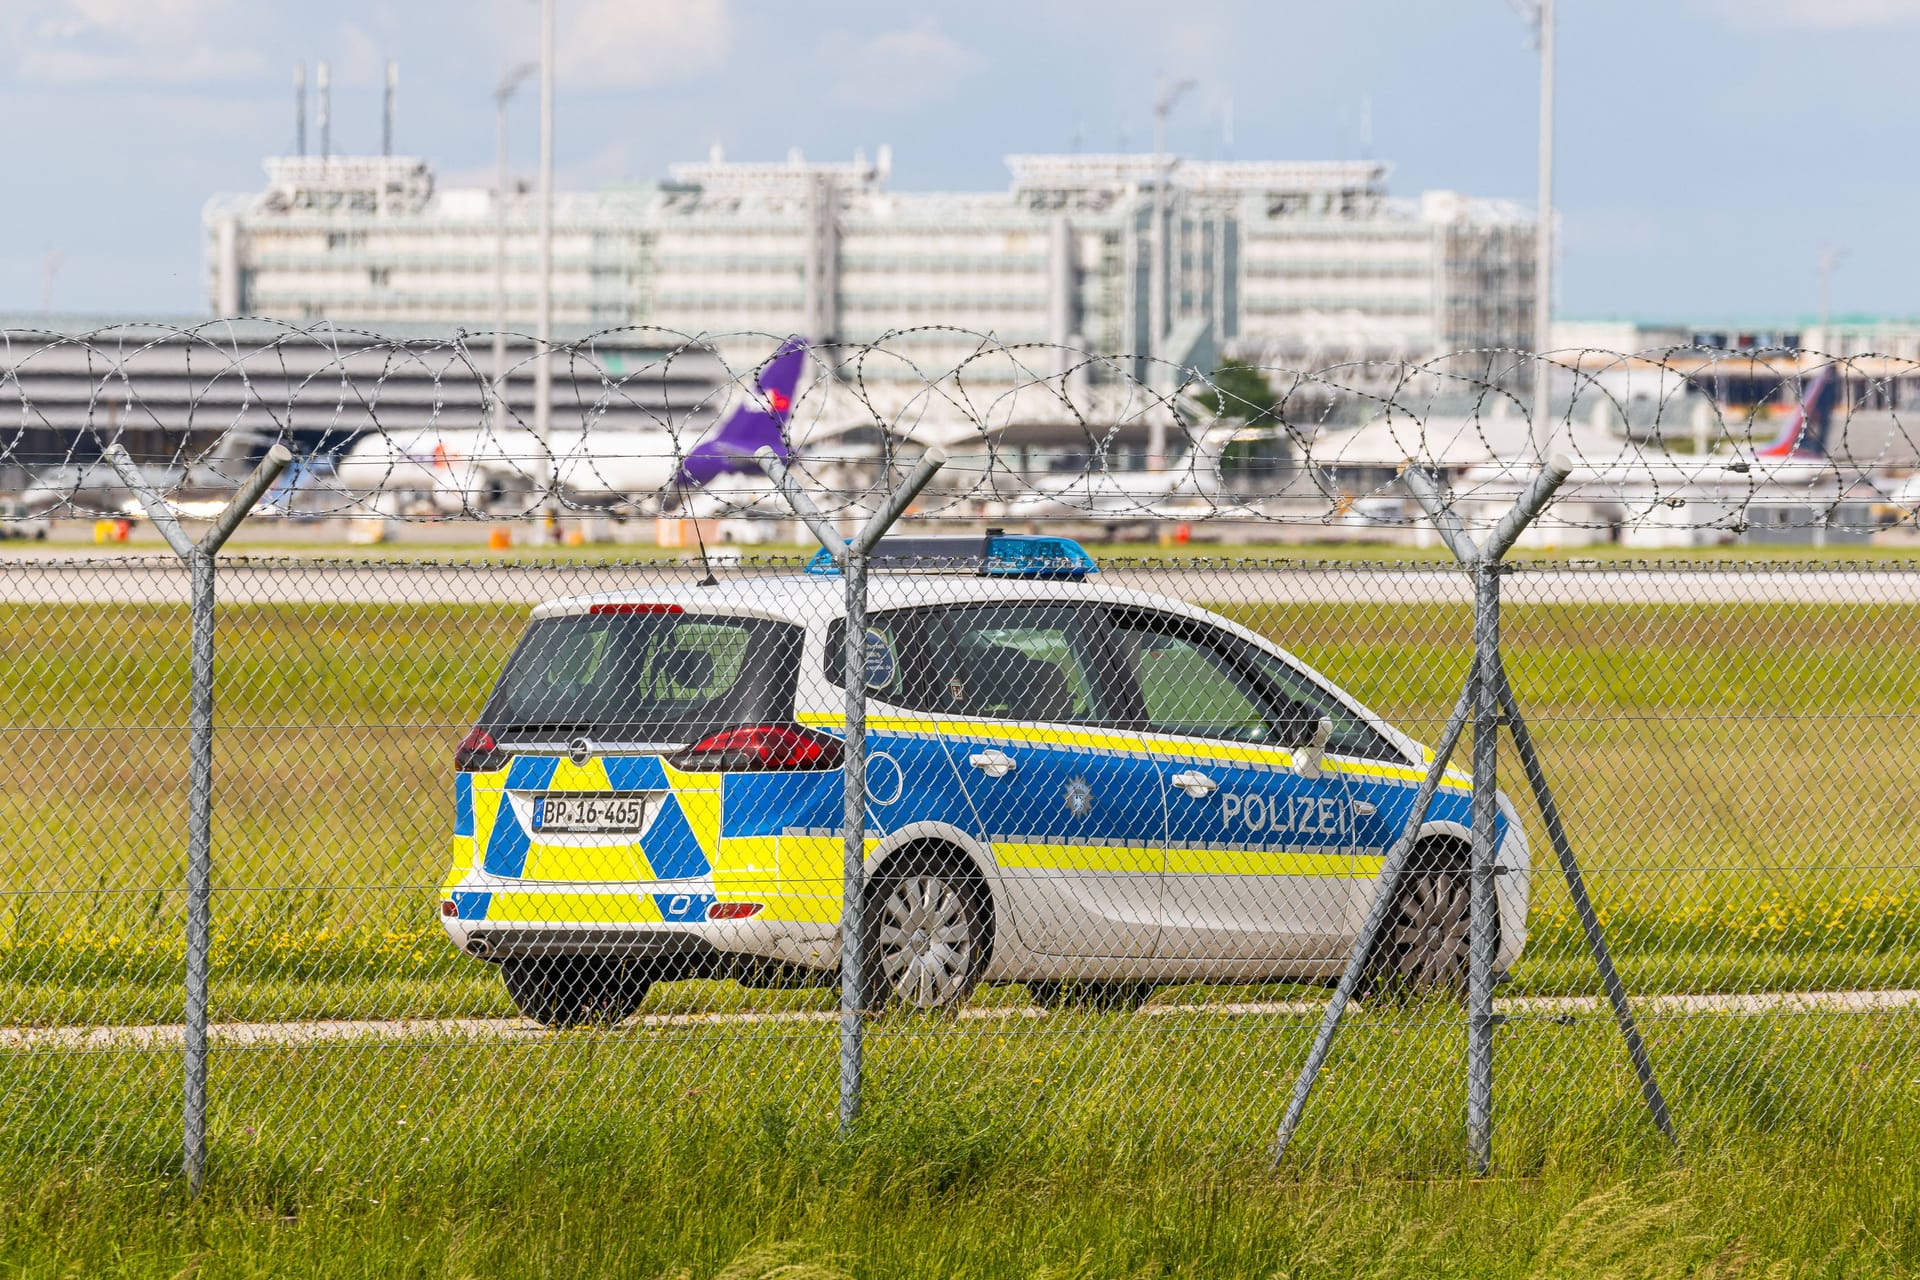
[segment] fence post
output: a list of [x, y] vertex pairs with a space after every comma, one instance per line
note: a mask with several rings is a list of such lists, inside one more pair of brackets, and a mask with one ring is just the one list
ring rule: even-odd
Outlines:
[[1493, 985], [1498, 946], [1498, 920], [1495, 881], [1497, 862], [1497, 776], [1499, 705], [1495, 660], [1499, 651], [1499, 561], [1484, 554], [1474, 562], [1473, 663], [1474, 738], [1472, 748], [1472, 833], [1469, 875], [1470, 926], [1468, 980], [1467, 1122], [1469, 1157], [1477, 1173], [1485, 1175], [1491, 1167], [1493, 1084]]
[[843, 761], [843, 870], [839, 1123], [843, 1130], [851, 1126], [859, 1113], [863, 1056], [861, 1012], [866, 1008], [864, 910], [866, 711], [867, 552], [850, 547], [843, 560], [846, 617], [843, 650], [846, 727]]
[[213, 739], [217, 553], [292, 460], [291, 452], [275, 443], [196, 544], [188, 539], [169, 506], [151, 487], [123, 447], [116, 443], [104, 452], [105, 459], [140, 500], [159, 532], [190, 568], [190, 672], [186, 954], [183, 1042], [183, 1167], [190, 1193], [197, 1196], [204, 1184], [206, 1152], [207, 1070], [211, 940]]
[[183, 1162], [191, 1193], [198, 1195], [204, 1180], [208, 1018], [211, 938], [212, 826], [215, 587], [215, 557], [211, 551], [196, 545], [191, 556], [191, 627], [189, 785], [184, 1035]]
[[866, 984], [865, 891], [867, 576], [871, 551], [947, 460], [943, 448], [928, 448], [905, 480], [852, 538], [843, 538], [811, 501], [770, 446], [763, 446], [753, 456], [800, 518], [812, 530], [842, 572], [845, 589], [843, 664], [846, 722], [843, 749], [843, 896], [841, 912], [841, 967], [839, 1033], [839, 1127], [848, 1132], [859, 1115], [864, 1070], [863, 1015], [871, 1002]]

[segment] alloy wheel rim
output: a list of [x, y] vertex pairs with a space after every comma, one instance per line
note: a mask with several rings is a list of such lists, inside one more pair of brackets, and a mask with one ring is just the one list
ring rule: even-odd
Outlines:
[[1466, 877], [1446, 871], [1416, 875], [1409, 891], [1403, 897], [1395, 929], [1399, 967], [1405, 978], [1416, 985], [1430, 989], [1445, 987], [1465, 971], [1469, 941], [1465, 924], [1468, 914]]
[[966, 901], [956, 888], [937, 876], [924, 874], [909, 877], [893, 886], [880, 906], [878, 943], [882, 967], [888, 987], [906, 1002], [919, 1008], [932, 1008], [953, 1001], [963, 990], [973, 962], [973, 942]]

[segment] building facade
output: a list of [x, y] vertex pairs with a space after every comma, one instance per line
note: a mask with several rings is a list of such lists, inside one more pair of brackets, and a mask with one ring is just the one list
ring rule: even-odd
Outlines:
[[[666, 183], [555, 197], [554, 323], [569, 327], [656, 326], [690, 336], [790, 332], [853, 344], [885, 340], [887, 353], [949, 370], [978, 352], [983, 334], [1002, 344], [1048, 344], [1136, 356], [1136, 374], [1163, 363], [1208, 369], [1224, 354], [1301, 367], [1353, 360], [1420, 359], [1448, 350], [1529, 345], [1534, 235], [1529, 213], [1506, 203], [1431, 191], [1411, 201], [1388, 196], [1383, 164], [1207, 162], [1135, 154], [1011, 155], [1009, 188], [989, 193], [911, 193], [889, 190], [890, 157], [884, 147], [873, 161], [730, 163], [721, 158], [674, 167]], [[504, 214], [504, 313], [509, 329], [531, 329], [536, 293], [536, 208], [525, 190], [439, 189], [426, 162], [405, 158], [270, 158], [262, 192], [215, 197], [206, 207], [207, 301], [216, 314], [493, 327], [500, 220]]]

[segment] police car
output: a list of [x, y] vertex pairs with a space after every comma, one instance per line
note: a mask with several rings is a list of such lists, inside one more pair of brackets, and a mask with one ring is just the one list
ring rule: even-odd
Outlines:
[[[1071, 540], [989, 534], [938, 572], [875, 572], [869, 579], [866, 912], [868, 1004], [957, 1005], [981, 982], [1020, 982], [1045, 1006], [1133, 1007], [1160, 983], [1322, 980], [1337, 977], [1373, 898], [1382, 858], [1403, 828], [1430, 754], [1265, 636], [1182, 600], [1096, 583], [1097, 566]], [[575, 597], [540, 605], [457, 756], [453, 858], [439, 910], [453, 945], [498, 967], [519, 1009], [548, 1026], [627, 1017], [655, 981], [710, 975], [775, 985], [829, 982], [838, 965], [842, 884], [844, 586], [824, 554], [805, 572]], [[1367, 980], [1371, 992], [1456, 992], [1465, 975], [1470, 779], [1451, 771], [1436, 796]], [[1525, 834], [1503, 795], [1498, 825], [1499, 968], [1512, 964], [1524, 943], [1530, 868]]]

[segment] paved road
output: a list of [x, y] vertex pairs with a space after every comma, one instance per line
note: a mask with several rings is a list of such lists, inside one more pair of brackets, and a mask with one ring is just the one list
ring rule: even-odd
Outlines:
[[[362, 563], [317, 562], [259, 568], [235, 562], [222, 567], [218, 590], [223, 603], [386, 604], [486, 603], [528, 606], [567, 595], [684, 582], [685, 572], [673, 566]], [[1508, 604], [1675, 604], [1796, 603], [1920, 604], [1920, 568], [1831, 569], [1793, 565], [1764, 569], [1688, 566], [1658, 570], [1617, 567], [1522, 569], [1508, 578], [1502, 591]], [[1097, 579], [1101, 584], [1218, 603], [1467, 603], [1471, 584], [1458, 570], [1423, 565], [1403, 569], [1202, 565], [1150, 570], [1110, 567]], [[17, 603], [182, 603], [188, 596], [186, 569], [155, 559], [77, 561], [48, 559], [0, 564], [0, 596]]]
[[[209, 1038], [216, 1047], [294, 1047], [342, 1042], [536, 1040], [553, 1034], [524, 1019], [452, 1019], [328, 1020], [215, 1024]], [[1664, 1016], [1865, 1013], [1920, 1009], [1920, 989], [1893, 990], [1659, 995], [1634, 1000], [1635, 1012], [1650, 1017]], [[0, 1051], [179, 1049], [184, 1039], [180, 1025], [0, 1028]], [[628, 1024], [628, 1030], [823, 1024], [835, 1021], [836, 1011], [802, 1011], [642, 1015]], [[1325, 1011], [1322, 1000], [1150, 1005], [1136, 1016], [1154, 1020], [1176, 1017], [1316, 1017]], [[1596, 996], [1516, 997], [1496, 1000], [1496, 1011], [1514, 1016], [1568, 1017], [1605, 1015], [1605, 1000]], [[959, 1016], [964, 1021], [1038, 1020], [1051, 1016], [1031, 1005], [965, 1009]]]

